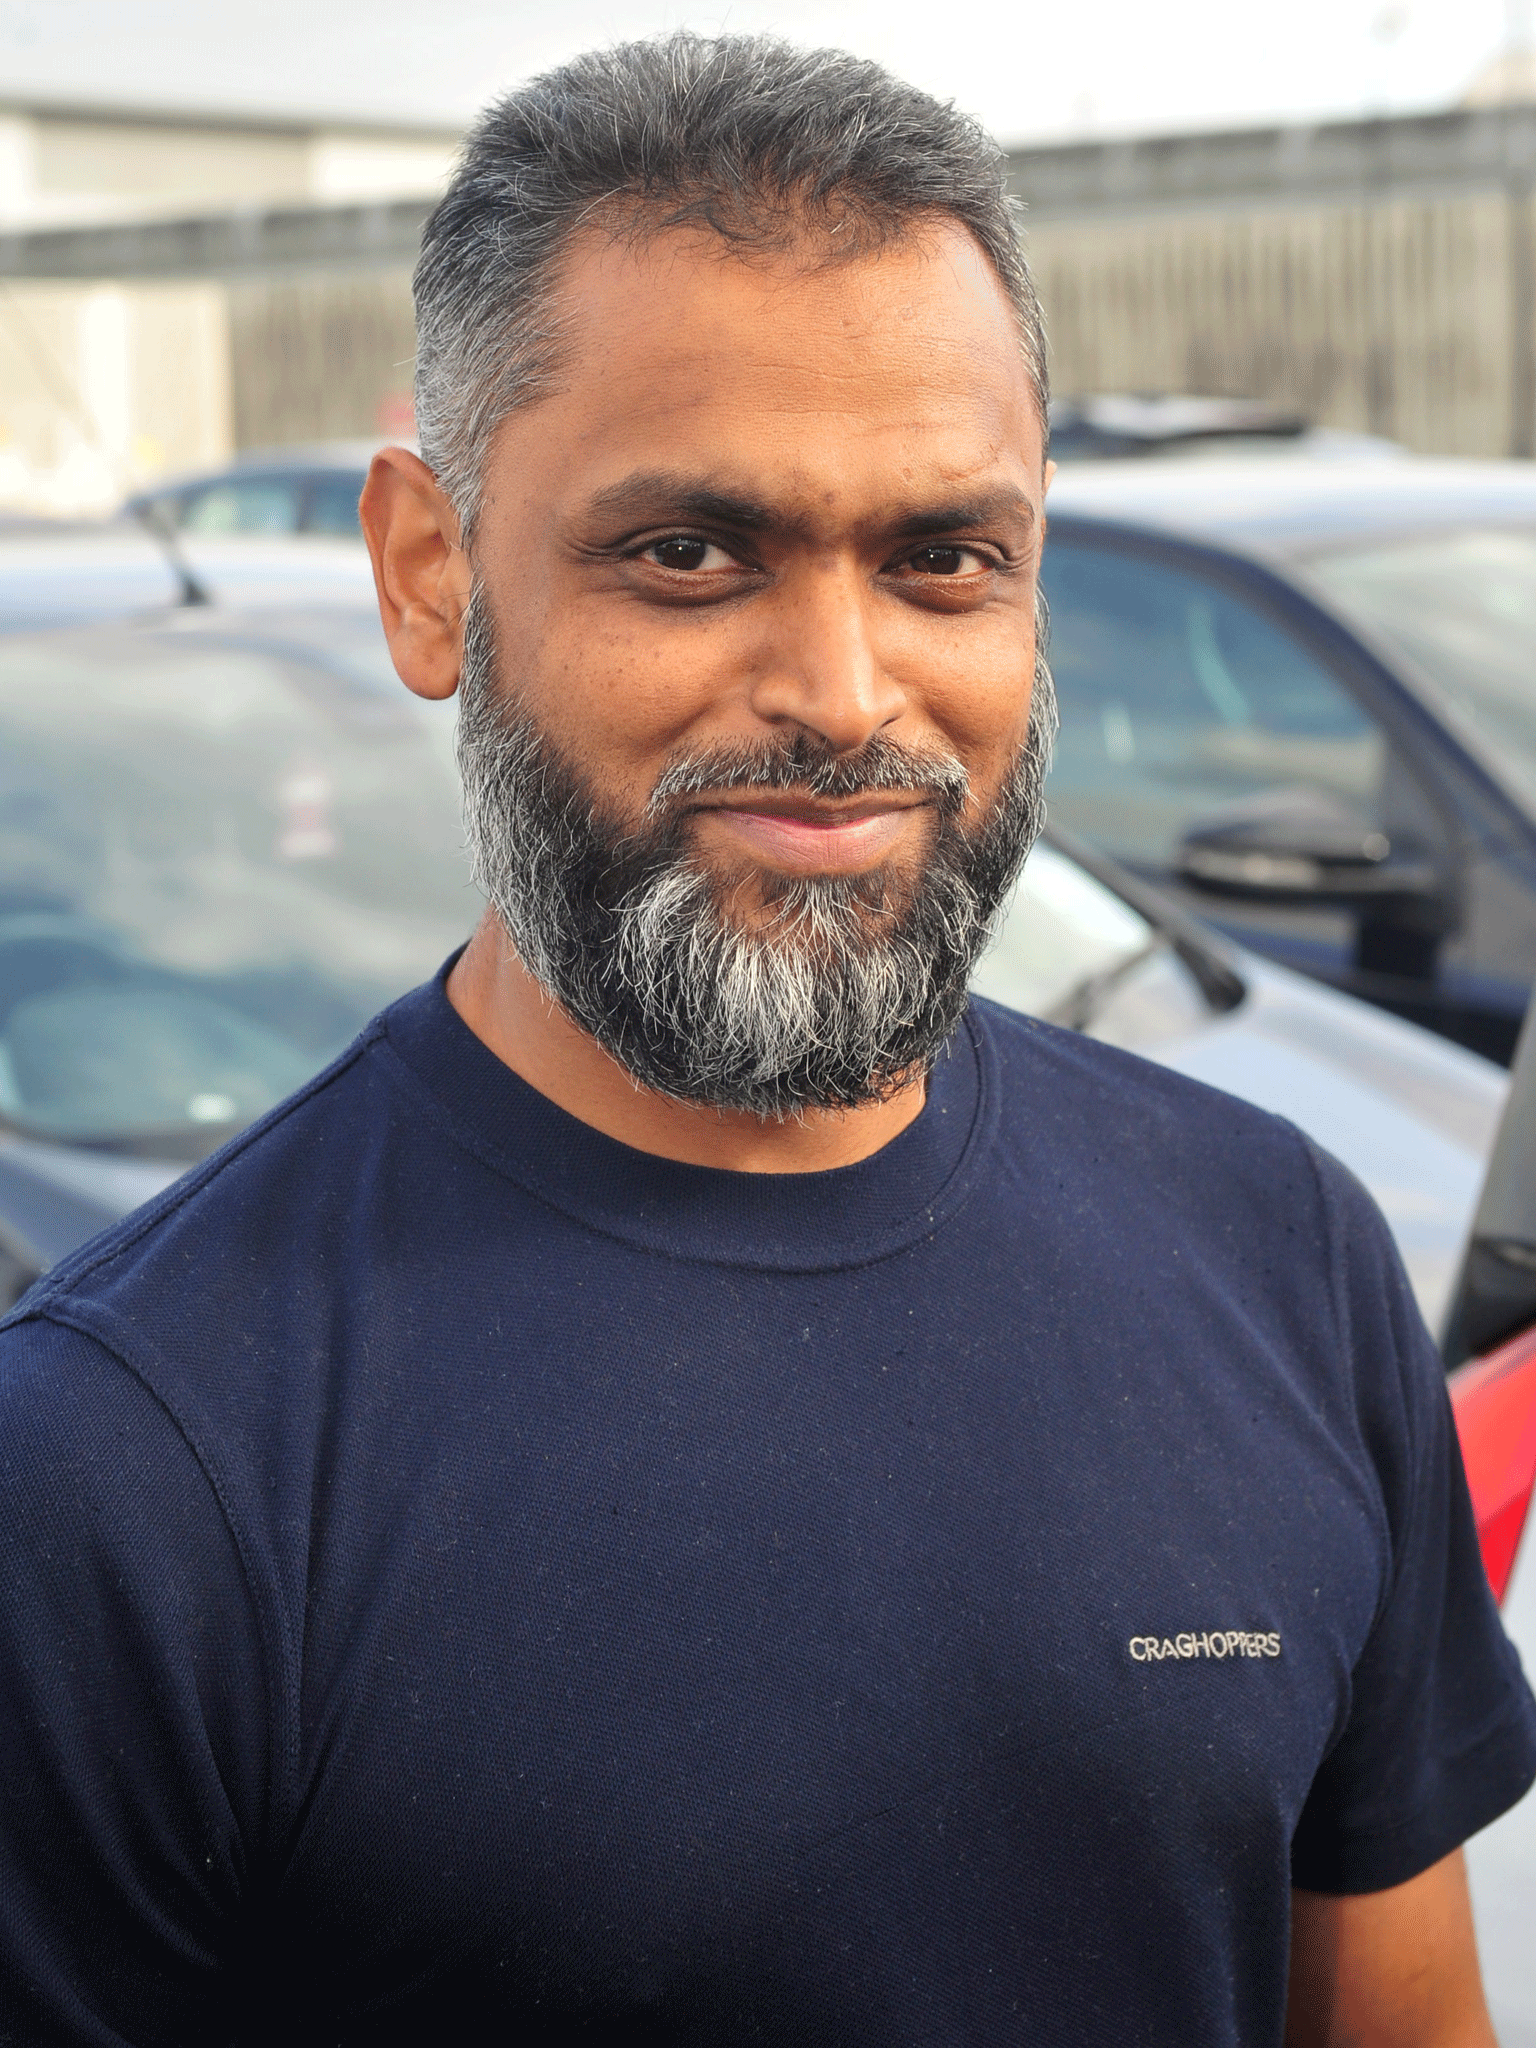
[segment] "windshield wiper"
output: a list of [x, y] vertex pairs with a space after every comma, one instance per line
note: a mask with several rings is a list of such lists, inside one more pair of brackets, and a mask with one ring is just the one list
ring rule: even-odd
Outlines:
[[208, 606], [213, 602], [210, 592], [195, 574], [182, 549], [179, 538], [168, 524], [164, 525], [151, 504], [144, 504], [133, 508], [135, 518], [159, 549], [177, 581], [179, 588], [178, 604], [185, 607]]
[[[1110, 992], [1135, 968], [1162, 948], [1173, 951], [1194, 978], [1210, 1010], [1225, 1014], [1246, 999], [1247, 986], [1215, 938], [1154, 888], [1058, 825], [1049, 825], [1042, 834], [1043, 841], [1080, 866], [1145, 920], [1158, 935], [1157, 940], [1109, 969], [1083, 978], [1056, 1007], [1059, 1012], [1073, 1011], [1074, 1028], [1084, 1029]], [[1079, 1012], [1085, 1017], [1081, 1024], [1074, 1021]], [[1069, 1021], [1065, 1015], [1052, 1021]]]
[[1086, 1032], [1118, 988], [1137, 970], [1154, 957], [1170, 949], [1166, 939], [1159, 933], [1146, 944], [1107, 968], [1089, 973], [1070, 987], [1064, 996], [1042, 1013], [1046, 1021], [1079, 1032]]

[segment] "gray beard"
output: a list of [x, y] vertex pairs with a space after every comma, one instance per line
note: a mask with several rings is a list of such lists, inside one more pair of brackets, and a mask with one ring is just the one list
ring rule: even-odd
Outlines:
[[[813, 733], [675, 758], [662, 773], [638, 827], [605, 818], [577, 770], [499, 688], [489, 610], [477, 590], [467, 615], [457, 740], [465, 819], [476, 878], [529, 974], [642, 1086], [673, 1098], [780, 1119], [813, 1108], [848, 1108], [884, 1098], [929, 1067], [960, 1020], [970, 975], [1044, 818], [1042, 788], [1056, 721], [1042, 601], [1030, 729], [987, 816], [968, 832], [961, 822], [969, 781], [958, 761], [875, 737], [854, 753], [838, 755]], [[684, 801], [707, 791], [760, 788], [844, 797], [882, 788], [924, 792], [938, 816], [934, 844], [914, 881], [883, 868], [857, 875], [757, 879], [764, 912], [748, 926], [727, 914], [720, 882], [695, 862]]]

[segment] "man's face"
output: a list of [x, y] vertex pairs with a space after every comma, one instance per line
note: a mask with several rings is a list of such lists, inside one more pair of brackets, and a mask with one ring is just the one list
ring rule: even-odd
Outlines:
[[[598, 237], [579, 247], [565, 274], [568, 339], [557, 391], [505, 422], [489, 456], [474, 552], [505, 688], [611, 810], [639, 818], [662, 771], [677, 756], [765, 741], [800, 726], [847, 752], [878, 732], [901, 746], [953, 754], [969, 773], [973, 819], [994, 796], [1027, 727], [1034, 653], [1034, 597], [1043, 504], [1042, 434], [1006, 298], [980, 251], [959, 228], [941, 224], [872, 260], [836, 267], [735, 261], [714, 236], [675, 232], [632, 250]], [[933, 825], [925, 805], [787, 807], [781, 819], [737, 796], [699, 807], [692, 830], [699, 858], [733, 870], [841, 872], [919, 858]]]
[[[676, 232], [637, 247], [595, 238], [578, 247], [564, 274], [565, 348], [556, 390], [505, 422], [488, 463], [474, 553], [478, 593], [465, 661], [466, 784], [482, 870], [527, 963], [644, 1081], [678, 1094], [778, 1111], [880, 1093], [952, 1029], [971, 957], [1033, 825], [1033, 796], [1020, 783], [1035, 667], [1034, 610], [1043, 489], [1041, 431], [1008, 303], [984, 259], [960, 230], [939, 227], [876, 258], [832, 267], [797, 258], [743, 262], [714, 237]], [[643, 988], [635, 994], [611, 967], [623, 955]], [[886, 1041], [868, 1027], [885, 1009], [898, 1029]], [[545, 880], [524, 886], [541, 846]], [[656, 1020], [689, 1011], [680, 1034]]]

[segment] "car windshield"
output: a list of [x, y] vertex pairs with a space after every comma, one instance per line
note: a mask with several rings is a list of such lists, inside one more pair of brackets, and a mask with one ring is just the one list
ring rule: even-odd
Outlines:
[[1475, 750], [1529, 805], [1536, 803], [1536, 530], [1473, 528], [1385, 541], [1309, 559], [1308, 570], [1340, 608], [1388, 648], [1406, 655], [1438, 689], [1450, 714], [1460, 723]]
[[1086, 991], [1095, 985], [1107, 985], [1149, 955], [1159, 946], [1159, 935], [1145, 918], [1077, 864], [1050, 845], [1038, 844], [1030, 855], [1013, 901], [971, 981], [978, 993], [1018, 1009], [1056, 1021], [1080, 1022], [1076, 1013]]
[[196, 621], [194, 626], [96, 629], [0, 641], [0, 1124], [35, 1137], [172, 1158], [196, 1158], [317, 1071], [382, 1004], [429, 974], [472, 927], [480, 905], [468, 879], [453, 766], [451, 710], [418, 704], [386, 672], [376, 628], [288, 639], [268, 630], [247, 635]]

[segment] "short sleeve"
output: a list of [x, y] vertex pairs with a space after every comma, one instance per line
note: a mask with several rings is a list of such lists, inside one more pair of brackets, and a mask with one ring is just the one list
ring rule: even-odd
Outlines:
[[1315, 1154], [1331, 1221], [1341, 1348], [1363, 1455], [1374, 1474], [1389, 1535], [1391, 1566], [1375, 1623], [1352, 1673], [1346, 1716], [1318, 1773], [1293, 1838], [1291, 1879], [1300, 1888], [1335, 1894], [1371, 1892], [1405, 1882], [1446, 1855], [1518, 1801], [1536, 1777], [1536, 1706], [1502, 1625], [1483, 1567], [1441, 1360], [1418, 1312], [1387, 1229], [1366, 1193], [1329, 1159]]
[[210, 1485], [172, 1418], [124, 1366], [85, 1336], [36, 1317], [0, 1327], [0, 1899], [0, 2041], [30, 2044], [181, 2044], [229, 2039], [227, 1961], [267, 1767], [261, 1662], [238, 1556]]

